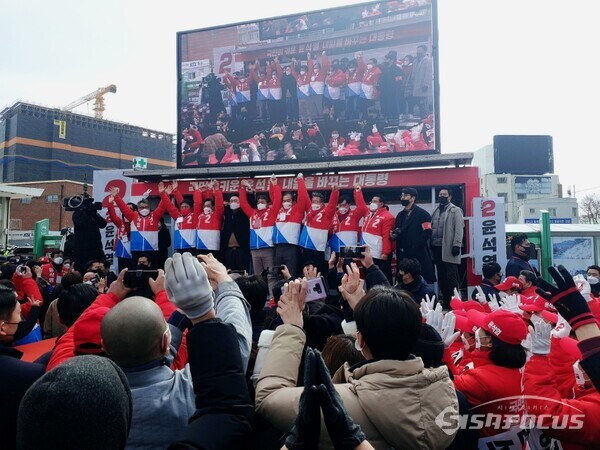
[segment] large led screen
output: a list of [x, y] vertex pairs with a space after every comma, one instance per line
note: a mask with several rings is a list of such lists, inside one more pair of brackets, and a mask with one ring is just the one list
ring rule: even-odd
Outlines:
[[203, 167], [219, 165], [264, 165], [328, 160], [343, 169], [344, 160], [374, 158], [383, 159], [390, 156], [439, 153], [438, 95], [437, 91], [435, 3], [430, 0], [406, 0], [401, 1], [375, 2], [251, 22], [178, 33], [178, 167]]

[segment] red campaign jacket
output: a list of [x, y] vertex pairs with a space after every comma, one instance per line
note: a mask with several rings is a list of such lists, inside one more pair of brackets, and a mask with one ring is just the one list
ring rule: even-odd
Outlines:
[[[560, 394], [554, 382], [554, 373], [548, 357], [534, 354], [526, 364], [523, 377], [524, 394], [532, 397], [526, 397], [526, 406], [530, 414], [535, 415], [537, 411], [544, 411], [537, 418], [545, 426], [544, 433], [552, 438], [560, 440], [564, 450], [587, 449], [600, 449], [600, 395], [594, 387], [584, 390], [576, 387], [575, 395], [567, 398]], [[552, 428], [553, 420], [558, 420], [559, 425], [564, 420], [572, 424], [576, 419], [583, 422], [583, 427], [569, 426]]]
[[344, 215], [340, 215], [337, 211], [336, 216], [338, 224], [337, 231], [353, 231], [360, 232], [361, 229], [360, 222], [369, 211], [364, 198], [362, 191], [354, 190], [353, 195], [356, 207]]
[[339, 190], [333, 190], [330, 197], [329, 201], [326, 206], [318, 210], [312, 210], [311, 203], [308, 205], [310, 209], [307, 214], [305, 224], [306, 227], [322, 230], [328, 230], [336, 210], [339, 197]]
[[[176, 205], [170, 200], [166, 204], [167, 211], [171, 218], [176, 221], [176, 226], [178, 230], [185, 229], [196, 229], [197, 225], [198, 216], [202, 210], [202, 205], [204, 198], [199, 195], [197, 197], [195, 193], [200, 191], [194, 191], [193, 206], [186, 215], [183, 215]], [[178, 206], [184, 201], [184, 198], [180, 191], [176, 190], [172, 193]], [[180, 218], [184, 219], [180, 221], [177, 221]]]
[[[58, 339], [54, 348], [49, 362], [46, 368], [46, 372], [75, 356], [75, 348], [73, 332], [74, 328], [72, 325], [63, 336]], [[110, 293], [106, 294], [99, 294], [92, 304], [86, 310], [84, 314], [93, 309], [100, 307], [112, 308], [121, 300], [113, 294]], [[160, 307], [166, 321], [177, 308], [169, 301], [165, 289], [156, 294], [155, 299], [156, 304]], [[186, 333], [184, 333], [180, 347], [171, 368], [176, 369], [180, 369], [184, 367], [188, 360], [187, 344]]]
[[276, 222], [290, 222], [302, 224], [306, 213], [310, 207], [310, 198], [307, 191], [304, 178], [299, 178], [297, 181], [298, 185], [297, 198], [297, 202], [290, 207], [289, 211], [281, 207], [278, 214]]
[[[208, 193], [202, 193], [199, 191], [194, 191], [194, 211], [198, 213], [197, 230], [221, 230], [224, 216], [224, 200], [222, 191], [220, 189], [213, 192], [214, 191], [208, 191]], [[214, 194], [214, 211], [207, 215], [203, 213], [203, 201], [211, 197], [211, 192]]]
[[[521, 394], [521, 373], [519, 369], [503, 367], [490, 363], [466, 371], [454, 377], [454, 384], [456, 389], [464, 394], [473, 410], [473, 414], [482, 415], [489, 413], [498, 414], [519, 414], [523, 412], [517, 408], [520, 403], [519, 398]], [[507, 430], [494, 427], [484, 427], [480, 432], [481, 437], [495, 436]], [[474, 408], [492, 401], [493, 403], [478, 408]], [[495, 402], [494, 400], [504, 399], [511, 398], [506, 400]]]
[[384, 207], [379, 209], [371, 216], [371, 211], [368, 211], [364, 218], [364, 222], [362, 228], [363, 235], [366, 233], [382, 237], [382, 255], [391, 255], [392, 249], [390, 238], [390, 234], [395, 224], [395, 217]]
[[129, 242], [130, 240], [130, 222], [122, 219], [116, 212], [114, 204], [109, 202], [107, 208], [108, 214], [110, 219], [117, 227], [117, 234], [113, 248], [116, 248], [117, 240], [121, 240], [124, 235]]
[[155, 210], [151, 211], [149, 215], [145, 217], [142, 216], [136, 211], [131, 210], [126, 204], [120, 196], [115, 197], [115, 201], [121, 212], [126, 219], [133, 223], [138, 231], [153, 231], [158, 232], [158, 225], [160, 220], [163, 216], [167, 209], [167, 201], [170, 202], [167, 195], [163, 192], [161, 195], [161, 201]]
[[560, 345], [560, 339], [552, 337], [551, 342], [550, 352], [548, 356], [548, 361], [552, 367], [554, 374], [554, 384], [561, 395], [565, 398], [569, 397], [575, 384], [575, 378], [573, 369], [573, 365], [576, 361], [576, 359], [568, 353], [564, 351]]
[[58, 278], [61, 278], [69, 272], [69, 270], [62, 267], [60, 272], [55, 269], [52, 262], [47, 264], [42, 265], [42, 277], [47, 280], [50, 284], [54, 286], [62, 281]]
[[26, 319], [31, 309], [32, 305], [27, 299], [30, 298], [37, 300], [43, 300], [43, 298], [36, 281], [32, 278], [25, 278], [15, 272], [12, 277], [11, 281], [15, 286], [15, 288], [19, 302], [21, 302], [21, 313], [24, 319]]

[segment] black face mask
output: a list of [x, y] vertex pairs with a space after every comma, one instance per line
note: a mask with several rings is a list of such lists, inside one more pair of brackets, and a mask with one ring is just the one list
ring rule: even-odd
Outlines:
[[529, 261], [530, 257], [530, 249], [529, 247], [525, 249], [524, 249], [520, 255], [519, 256], [522, 260]]
[[18, 323], [16, 331], [14, 335], [13, 336], [13, 341], [17, 341], [28, 335], [32, 330], [35, 325], [35, 323], [33, 323], [27, 324], [27, 322], [23, 320]]
[[449, 202], [449, 198], [447, 197], [438, 197], [438, 200], [441, 205], [444, 205], [448, 203]]
[[410, 200], [404, 199], [403, 198], [400, 202], [402, 206], [406, 207], [407, 206], [410, 204]]

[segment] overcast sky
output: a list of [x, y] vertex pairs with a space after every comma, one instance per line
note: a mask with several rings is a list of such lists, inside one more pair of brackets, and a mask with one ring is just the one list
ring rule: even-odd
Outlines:
[[[440, 64], [441, 145], [443, 153], [471, 152], [491, 143], [495, 134], [549, 134], [554, 138], [555, 171], [564, 187], [574, 185], [579, 198], [588, 193], [600, 193], [599, 159], [596, 148], [597, 109], [600, 104], [600, 84], [596, 60], [600, 3], [590, 0], [567, 3], [554, 0], [440, 0], [438, 4]], [[59, 108], [101, 87], [114, 83], [118, 88], [117, 94], [107, 94], [105, 118], [172, 133], [176, 132], [176, 32], [345, 5], [361, 3], [356, 1], [326, 0], [307, 0], [292, 3], [267, 1], [207, 3], [196, 1], [87, 0], [3, 0], [0, 15], [0, 109], [19, 100]], [[76, 111], [92, 113], [90, 105]]]

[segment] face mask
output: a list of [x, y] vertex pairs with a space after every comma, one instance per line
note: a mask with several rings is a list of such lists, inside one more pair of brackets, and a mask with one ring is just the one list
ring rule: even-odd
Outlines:
[[68, 263], [67, 263], [62, 266], [66, 269], [70, 269], [71, 265]]
[[410, 200], [404, 199], [400, 201], [401, 205], [405, 207], [409, 205], [410, 204]]
[[94, 286], [93, 285], [93, 282], [89, 280], [88, 281], [84, 281], [83, 284], [90, 285]]
[[586, 380], [585, 379], [584, 373], [579, 366], [579, 361], [577, 361], [573, 364], [573, 368], [575, 377], [576, 384], [582, 388], [585, 384]]
[[148, 270], [148, 268], [149, 266], [145, 264], [137, 264], [136, 269], [139, 270]]
[[334, 139], [336, 139], [340, 136], [337, 134], [333, 134], [330, 136]]
[[449, 200], [448, 197], [438, 197], [438, 200], [441, 205], [443, 205], [447, 204]]
[[594, 285], [599, 283], [600, 280], [597, 278], [593, 276], [589, 276], [588, 275], [587, 280], [590, 285]]
[[317, 211], [317, 210], [321, 209], [321, 205], [316, 203], [312, 203], [312, 209], [313, 211]]
[[360, 347], [360, 345], [358, 340], [356, 337], [354, 344], [355, 349], [359, 352], [362, 353], [363, 347]]
[[463, 333], [461, 336], [461, 339], [463, 343], [465, 349], [468, 350], [471, 348], [471, 344], [467, 338], [466, 338]]
[[289, 76], [290, 74], [291, 76], [291, 72], [290, 71], [286, 71], [285, 74]]
[[209, 207], [204, 207], [203, 211], [205, 215], [209, 215], [212, 211], [213, 210]]
[[267, 206], [265, 203], [258, 203], [257, 205], [257, 209], [260, 211], [265, 210]]
[[475, 348], [478, 350], [486, 349], [491, 347], [491, 345], [487, 345], [483, 346], [481, 343], [481, 339], [479, 334], [477, 331], [475, 334]]
[[284, 209], [289, 210], [292, 206], [292, 202], [283, 202], [283, 207]]
[[367, 64], [367, 69], [370, 70], [373, 68], [373, 64]]
[[378, 208], [378, 204], [373, 202], [369, 204], [369, 210], [373, 212], [377, 210]]
[[303, 70], [301, 70], [300, 73], [301, 75], [305, 75], [306, 72]]
[[149, 215], [150, 211], [149, 209], [141, 209], [138, 211], [141, 216], [145, 217]]
[[61, 257], [57, 257], [53, 259], [54, 264], [59, 265], [61, 265], [63, 262], [63, 258]]
[[30, 324], [30, 326], [27, 326], [26, 321], [22, 320], [18, 324], [15, 334], [13, 336], [13, 340], [16, 341], [26, 336], [32, 331], [33, 327], [36, 324]]
[[340, 214], [344, 215], [345, 214], [348, 212], [348, 208], [346, 207], [341, 207], [337, 210], [339, 210]]
[[234, 203], [230, 203], [230, 209], [235, 210], [239, 209], [240, 207], [240, 203], [236, 203], [238, 202]]

